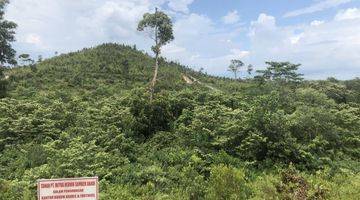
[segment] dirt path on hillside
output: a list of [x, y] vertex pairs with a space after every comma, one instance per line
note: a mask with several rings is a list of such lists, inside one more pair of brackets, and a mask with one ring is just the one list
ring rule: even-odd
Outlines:
[[190, 84], [197, 83], [210, 89], [216, 91], [220, 91], [219, 89], [215, 88], [214, 87], [200, 81], [192, 76], [188, 75], [182, 74], [182, 77], [187, 84]]

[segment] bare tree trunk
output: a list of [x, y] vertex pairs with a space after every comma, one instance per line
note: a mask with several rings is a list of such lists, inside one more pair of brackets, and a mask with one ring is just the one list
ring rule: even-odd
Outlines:
[[[158, 70], [159, 66], [158, 63], [159, 52], [158, 41], [158, 28], [156, 23], [155, 30], [155, 66], [153, 78], [150, 84], [150, 101], [152, 101], [154, 96], [155, 85], [157, 80]], [[155, 15], [157, 18], [157, 7], [155, 10]]]
[[157, 80], [158, 70], [159, 66], [158, 65], [158, 54], [156, 54], [155, 61], [155, 66], [153, 78], [150, 84], [150, 101], [152, 101], [153, 100], [154, 92], [155, 85]]

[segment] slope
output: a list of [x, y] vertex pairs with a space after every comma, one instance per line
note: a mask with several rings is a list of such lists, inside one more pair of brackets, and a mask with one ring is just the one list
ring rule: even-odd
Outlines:
[[[119, 93], [125, 90], [140, 87], [146, 87], [152, 76], [154, 61], [150, 56], [129, 46], [114, 44], [104, 44], [93, 48], [85, 49], [80, 51], [61, 55], [41, 62], [32, 68], [28, 67], [14, 68], [7, 73], [12, 83], [9, 88], [9, 92], [11, 97], [22, 96], [22, 92], [27, 93], [26, 97], [31, 94], [38, 95], [38, 93], [63, 90], [68, 90], [74, 93], [88, 93], [94, 96], [101, 95]], [[174, 62], [166, 62], [163, 58], [160, 62], [160, 72], [158, 84], [156, 88], [157, 92], [163, 90], [179, 90], [190, 86], [186, 86], [181, 74], [190, 74], [201, 77], [206, 76]]]
[[358, 188], [360, 181], [359, 168], [360, 142], [360, 79], [343, 82], [334, 80], [322, 81], [305, 81], [294, 84], [281, 79], [258, 82], [252, 79], [239, 81], [201, 74], [173, 62], [161, 61], [159, 82], [156, 88], [156, 97], [150, 103], [147, 86], [152, 74], [153, 58], [131, 47], [113, 44], [105, 44], [97, 47], [55, 57], [31, 66], [16, 68], [6, 71], [10, 83], [7, 97], [0, 99], [0, 199], [27, 199], [32, 200], [36, 198], [36, 180], [42, 178], [99, 176], [100, 182], [101, 199], [267, 199], [360, 199]]

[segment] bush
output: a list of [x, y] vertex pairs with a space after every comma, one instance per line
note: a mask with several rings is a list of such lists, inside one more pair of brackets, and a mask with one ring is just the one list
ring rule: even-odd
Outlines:
[[234, 200], [247, 199], [250, 195], [250, 189], [245, 179], [245, 175], [244, 171], [240, 169], [236, 169], [228, 166], [222, 165], [212, 167], [210, 174], [209, 185], [206, 196], [206, 199], [213, 200]]

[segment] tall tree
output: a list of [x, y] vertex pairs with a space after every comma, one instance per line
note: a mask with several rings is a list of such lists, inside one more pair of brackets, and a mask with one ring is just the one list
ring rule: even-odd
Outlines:
[[159, 66], [159, 56], [161, 52], [161, 47], [174, 39], [173, 33], [172, 22], [170, 18], [164, 13], [160, 11], [156, 10], [154, 14], [149, 13], [145, 13], [142, 20], [138, 23], [138, 31], [146, 31], [149, 35], [150, 38], [154, 40], [154, 46], [152, 46], [152, 50], [155, 54], [155, 66], [153, 78], [150, 84], [150, 100], [152, 100], [154, 93], [154, 89], [157, 79], [158, 72]]
[[3, 67], [4, 64], [12, 64], [10, 65], [16, 64], [15, 56], [16, 52], [12, 47], [10, 43], [15, 41], [15, 29], [17, 26], [15, 23], [4, 19], [4, 11], [5, 7], [8, 2], [8, 0], [0, 0], [0, 67]]
[[243, 65], [244, 67], [244, 63], [240, 60], [236, 59], [232, 59], [234, 60], [231, 60], [231, 64], [229, 65], [228, 70], [234, 73], [234, 78], [237, 79], [237, 74], [240, 70]]
[[302, 81], [303, 80], [302, 76], [304, 75], [297, 72], [298, 69], [301, 64], [293, 64], [289, 62], [266, 62], [267, 66], [268, 65], [267, 69], [263, 70], [257, 70], [258, 76], [255, 78], [260, 79], [261, 79], [265, 81], [273, 81], [281, 83], [298, 83]]
[[6, 95], [6, 90], [8, 83], [7, 77], [5, 76], [4, 71], [5, 71], [4, 64], [16, 65], [15, 54], [16, 54], [15, 50], [11, 47], [11, 42], [15, 41], [15, 29], [17, 26], [14, 22], [8, 21], [4, 19], [4, 11], [5, 7], [8, 2], [8, 0], [0, 0], [0, 98], [5, 97]]

